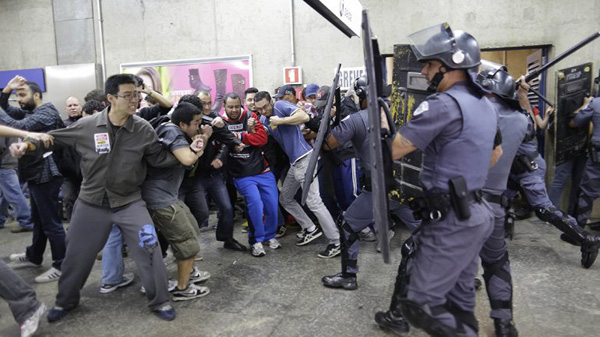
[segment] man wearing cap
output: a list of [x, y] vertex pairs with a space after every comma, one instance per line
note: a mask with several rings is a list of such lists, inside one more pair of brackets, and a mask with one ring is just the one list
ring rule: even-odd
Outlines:
[[[264, 91], [257, 93], [255, 97], [255, 105], [258, 112], [267, 117], [266, 125], [275, 139], [281, 146], [284, 151], [288, 156], [291, 165], [281, 190], [281, 202], [286, 210], [293, 215], [302, 228], [297, 246], [306, 245], [323, 234], [315, 225], [295, 199], [295, 195], [303, 183], [312, 150], [309, 144], [305, 141], [299, 126], [310, 119], [307, 113], [290, 101], [295, 100], [296, 91], [291, 85], [284, 85], [274, 97], [279, 100], [273, 104], [269, 93]], [[331, 215], [321, 200], [318, 180], [314, 180], [310, 186], [306, 202], [309, 208], [316, 216], [326, 236], [329, 240], [329, 244], [325, 250], [319, 253], [319, 257], [331, 257], [339, 255], [339, 233]]]

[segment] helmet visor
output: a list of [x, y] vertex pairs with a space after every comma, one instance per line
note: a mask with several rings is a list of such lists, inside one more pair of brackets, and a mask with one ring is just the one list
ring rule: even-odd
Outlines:
[[446, 22], [438, 25], [430, 27], [414, 33], [408, 36], [412, 49], [418, 60], [425, 59], [431, 56], [440, 54], [451, 51], [453, 50], [454, 38], [450, 27]]

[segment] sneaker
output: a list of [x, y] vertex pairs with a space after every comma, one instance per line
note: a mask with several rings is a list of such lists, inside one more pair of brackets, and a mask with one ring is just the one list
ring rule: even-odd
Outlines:
[[53, 267], [51, 267], [51, 268], [42, 274], [35, 278], [35, 282], [40, 283], [45, 283], [49, 282], [58, 281], [62, 273], [61, 271]]
[[41, 266], [41, 264], [39, 265], [35, 264], [32, 262], [30, 262], [26, 255], [26, 253], [18, 253], [14, 254], [10, 254], [9, 258], [11, 262], [11, 267], [37, 267]]
[[306, 234], [306, 230], [305, 229], [301, 229], [301, 231], [297, 233], [296, 232], [296, 236], [298, 239], [302, 239]]
[[112, 292], [118, 289], [118, 288], [125, 287], [133, 283], [133, 274], [128, 274], [130, 275], [124, 275], [121, 282], [117, 284], [110, 285], [106, 284], [103, 284], [100, 289], [100, 293], [105, 294]]
[[262, 257], [266, 255], [266, 253], [262, 244], [263, 243], [258, 242], [254, 244], [253, 244], [251, 248], [251, 252], [252, 256], [257, 257]]
[[29, 337], [34, 335], [37, 330], [39, 326], [40, 320], [46, 310], [45, 304], [41, 303], [37, 310], [27, 319], [20, 325], [21, 337]]
[[335, 257], [340, 255], [341, 253], [341, 245], [339, 244], [329, 244], [324, 251], [318, 253], [318, 257], [326, 259]]
[[282, 248], [282, 246], [279, 241], [275, 238], [273, 238], [269, 240], [268, 239], [267, 244], [269, 247], [270, 248], [274, 250], [277, 249]]
[[[169, 279], [168, 282], [168, 291], [170, 292], [176, 289], [178, 284], [179, 283], [175, 280]], [[142, 294], [146, 294], [146, 291], [144, 287], [142, 286], [141, 285], [140, 291]]]
[[197, 269], [198, 268], [194, 266], [192, 272], [190, 276], [189, 282], [193, 284], [199, 283], [203, 282], [207, 280], [211, 277], [210, 273], [206, 271], [201, 271]]
[[201, 253], [199, 253], [194, 257], [194, 261], [203, 261], [203, 255], [202, 257]]
[[358, 234], [360, 240], [362, 241], [369, 242], [373, 242], [377, 240], [376, 236], [373, 231], [369, 229], [368, 231], [360, 231]]
[[284, 225], [279, 227], [276, 235], [275, 238], [280, 238], [284, 236], [286, 232], [286, 226]]
[[61, 307], [55, 306], [49, 312], [47, 316], [48, 323], [52, 323], [60, 320], [67, 316], [69, 310], [65, 309]]
[[248, 221], [245, 221], [241, 224], [242, 228], [241, 232], [244, 233], [248, 233]]
[[203, 226], [199, 228], [200, 233], [201, 232], [205, 232], [213, 230], [213, 227], [208, 225], [204, 226]]
[[[395, 232], [391, 230], [389, 230], [388, 239], [388, 240], [390, 243], [392, 239], [395, 235]], [[376, 251], [379, 253], [381, 253], [381, 248], [379, 242], [378, 242], [376, 247]]]
[[201, 286], [197, 286], [193, 284], [189, 284], [187, 288], [183, 290], [176, 289], [171, 292], [173, 301], [183, 301], [190, 300], [202, 297], [207, 295], [211, 292], [208, 287]]
[[307, 244], [311, 242], [322, 235], [324, 233], [317, 227], [311, 232], [306, 231], [305, 235], [295, 244], [298, 246], [302, 246]]
[[174, 308], [169, 304], [164, 304], [164, 305], [157, 309], [153, 310], [160, 318], [167, 321], [171, 321], [175, 319], [176, 317], [176, 313]]

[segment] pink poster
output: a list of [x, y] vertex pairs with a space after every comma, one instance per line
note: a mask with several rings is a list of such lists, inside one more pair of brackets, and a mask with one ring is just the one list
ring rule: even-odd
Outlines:
[[146, 85], [161, 93], [173, 102], [178, 101], [181, 96], [188, 94], [196, 94], [200, 91], [207, 91], [212, 95], [213, 102], [218, 98], [222, 98], [227, 92], [235, 92], [243, 99], [244, 91], [251, 86], [251, 56], [242, 56], [219, 59], [205, 59], [157, 62], [149, 62], [133, 64], [121, 64], [121, 72], [135, 74], [141, 77]]

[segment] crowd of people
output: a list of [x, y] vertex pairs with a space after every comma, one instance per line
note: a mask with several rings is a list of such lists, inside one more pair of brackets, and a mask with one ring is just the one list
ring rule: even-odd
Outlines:
[[[63, 319], [80, 303], [80, 293], [97, 258], [102, 258], [102, 294], [132, 284], [133, 275], [124, 273], [123, 251], [134, 259], [149, 308], [165, 321], [177, 318], [170, 301], [193, 300], [210, 294], [210, 288], [200, 285], [212, 276], [194, 265], [201, 258], [198, 232], [213, 229], [224, 249], [249, 253], [257, 259], [282, 246], [280, 241], [291, 218], [301, 226], [295, 245], [304, 246], [324, 235], [328, 243], [314, 254], [323, 259], [341, 257], [340, 272], [321, 278], [325, 287], [357, 290], [359, 240], [375, 240], [373, 224], [372, 166], [367, 105], [368, 79], [362, 76], [329, 112], [325, 104], [336, 89], [311, 83], [300, 93], [291, 85], [280, 86], [275, 93], [251, 87], [241, 96], [233, 92], [213, 98], [210, 92], [201, 90], [172, 102], [137, 75], [119, 74], [107, 78], [104, 90], [94, 90], [86, 95], [84, 105], [74, 96], [66, 100], [67, 119], [63, 120], [52, 103], [43, 103], [41, 87], [17, 75], [6, 84], [0, 97], [0, 135], [4, 136], [1, 186], [4, 209], [11, 205], [18, 223], [13, 232], [33, 232], [31, 245], [10, 255], [11, 266], [41, 266], [47, 242], [51, 247], [52, 267], [35, 278], [35, 282], [58, 282], [57, 300], [46, 316], [50, 323]], [[542, 118], [535, 116], [527, 98], [528, 84], [514, 79], [502, 65], [481, 62], [477, 41], [470, 35], [442, 25], [411, 34], [412, 48], [433, 93], [412, 114], [411, 120], [397, 134], [387, 136], [392, 158], [397, 160], [417, 150], [423, 151], [423, 165], [419, 180], [424, 194], [407, 205], [389, 195], [389, 211], [414, 233], [403, 245], [403, 255], [389, 311], [378, 312], [374, 319], [383, 328], [401, 334], [409, 332], [409, 324], [435, 336], [477, 336], [478, 326], [474, 315], [476, 266], [481, 258], [497, 336], [518, 336], [512, 313], [512, 283], [505, 235], [510, 231], [510, 200], [520, 191], [527, 199], [540, 219], [551, 223], [564, 233], [562, 239], [581, 248], [583, 267], [590, 268], [597, 257], [600, 239], [583, 230], [597, 192], [595, 155], [588, 160], [574, 218], [560, 211], [549, 197], [544, 184], [545, 163], [537, 151], [535, 127], [546, 128], [551, 110]], [[36, 298], [34, 290], [0, 260], [2, 285], [0, 293], [10, 304], [23, 336], [33, 335], [46, 309]], [[248, 246], [234, 239], [234, 216], [241, 199], [248, 228]], [[599, 102], [589, 99], [572, 121], [580, 127], [600, 116]], [[313, 148], [323, 114], [330, 113], [332, 124], [321, 150]], [[177, 279], [169, 280], [165, 266], [166, 249], [171, 250], [177, 264]], [[319, 154], [319, 174], [307, 172], [311, 156]], [[308, 187], [305, 206], [298, 201], [305, 180], [316, 175]], [[208, 223], [211, 202], [217, 208], [217, 224]], [[22, 192], [21, 182], [28, 185], [30, 206]], [[7, 103], [14, 90], [19, 107]], [[67, 232], [62, 225], [63, 213], [69, 224]], [[387, 131], [387, 119], [381, 125]]]

